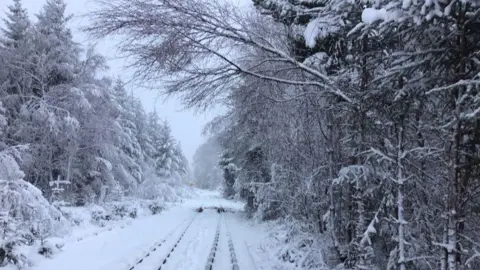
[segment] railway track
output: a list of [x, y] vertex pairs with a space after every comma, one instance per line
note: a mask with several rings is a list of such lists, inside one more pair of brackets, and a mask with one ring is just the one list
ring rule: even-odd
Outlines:
[[221, 217], [219, 217], [218, 221], [215, 235], [211, 251], [208, 258], [207, 259], [207, 263], [205, 269], [206, 270], [212, 270], [218, 248], [220, 234], [221, 222]]
[[[209, 207], [205, 208], [201, 207], [196, 210], [197, 213], [190, 219], [183, 221], [181, 225], [169, 232], [163, 239], [156, 242], [130, 266], [126, 269], [130, 270], [143, 269], [159, 270], [174, 269], [171, 267], [178, 267], [179, 262], [178, 258], [186, 257], [194, 257], [194, 254], [183, 254], [181, 251], [190, 246], [196, 246], [197, 251], [191, 249], [190, 253], [198, 251], [198, 245], [204, 241], [208, 241], [208, 239], [202, 239], [212, 237], [213, 230], [210, 229], [209, 236], [202, 235], [201, 230], [194, 229], [202, 224], [205, 226], [204, 222], [211, 219], [200, 219], [203, 221], [194, 222], [198, 216], [202, 214], [204, 210], [210, 210], [208, 214], [212, 215], [210, 211], [216, 211], [219, 215], [216, 224], [217, 224], [209, 254], [206, 259], [205, 270], [211, 270], [215, 269], [222, 270], [226, 269], [239, 270], [239, 268], [231, 235], [223, 215], [224, 209], [220, 206], [217, 207]], [[221, 256], [223, 264], [230, 261], [231, 267], [223, 266], [218, 268], [218, 256]], [[222, 248], [219, 244], [221, 238], [225, 237], [223, 241], [228, 240], [228, 251], [225, 250], [226, 246]], [[196, 233], [199, 235], [195, 241], [185, 234], [194, 235]], [[219, 251], [223, 251], [223, 255], [219, 255]], [[193, 266], [199, 266], [197, 261]], [[207, 228], [214, 225], [210, 223]], [[194, 226], [191, 224], [197, 224]], [[203, 256], [198, 253], [199, 256]], [[190, 241], [183, 243], [188, 240]]]
[[[153, 253], [157, 251], [158, 248], [165, 244], [166, 241], [170, 239], [174, 233], [178, 231], [178, 227], [176, 228], [175, 228], [171, 231], [161, 240], [156, 242], [150, 247], [149, 251], [145, 254], [135, 263], [127, 269], [130, 270], [135, 270], [135, 268], [139, 265], [148, 257]], [[186, 221], [182, 222], [182, 225], [188, 222], [187, 226], [184, 229], [180, 237], [176, 242], [175, 247], [174, 245], [173, 250], [181, 239], [182, 239], [186, 232], [190, 227], [193, 222], [197, 217], [199, 213], [198, 212], [188, 221]], [[172, 252], [171, 250], [169, 254]]]
[[[173, 245], [167, 254], [164, 258], [161, 264], [158, 268], [158, 270], [160, 270], [165, 266], [168, 261], [168, 260], [184, 237], [190, 226], [193, 222], [193, 219], [192, 221], [185, 229], [177, 240]], [[197, 212], [197, 213], [194, 218], [195, 219], [198, 215], [198, 214], [202, 212]]]
[[232, 270], [239, 270], [238, 262], [233, 242], [228, 225], [226, 222], [227, 221], [223, 221], [225, 222], [226, 233], [228, 240], [228, 244], [230, 256], [230, 261], [232, 265]]
[[228, 243], [228, 251], [230, 256], [231, 270], [239, 270], [237, 258], [234, 247], [233, 241], [231, 237], [230, 231], [222, 213], [226, 212], [224, 208], [220, 204], [217, 199], [218, 206], [216, 207], [217, 211], [220, 215], [214, 240], [209, 257], [208, 257], [206, 266], [205, 270], [214, 270], [214, 264], [216, 257], [218, 253], [219, 239], [220, 237], [221, 227], [223, 227], [225, 231], [223, 235], [224, 237], [226, 236]]

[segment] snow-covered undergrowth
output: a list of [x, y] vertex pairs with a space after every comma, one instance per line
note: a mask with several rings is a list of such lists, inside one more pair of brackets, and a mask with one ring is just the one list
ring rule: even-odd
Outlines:
[[141, 199], [134, 197], [125, 197], [118, 201], [87, 205], [79, 207], [69, 206], [63, 206], [55, 207], [44, 198], [41, 191], [26, 181], [19, 179], [12, 181], [0, 180], [0, 226], [2, 230], [0, 244], [0, 267], [6, 267], [6, 269], [27, 269], [43, 257], [51, 258], [63, 248], [70, 243], [78, 242], [91, 237], [95, 237], [102, 233], [119, 227], [123, 228], [134, 219], [160, 213], [170, 206], [192, 195], [192, 191], [188, 188], [180, 187], [172, 187], [162, 190], [164, 195], [153, 199]]
[[41, 191], [31, 184], [23, 180], [25, 175], [19, 166], [18, 162], [21, 161], [21, 153], [25, 148], [20, 146], [8, 148], [0, 152], [0, 267], [10, 264], [14, 264], [18, 267], [22, 267], [30, 264], [29, 246], [35, 250], [34, 254], [48, 256], [53, 254], [55, 249], [52, 245], [59, 247], [61, 246], [49, 242], [45, 239], [64, 236], [71, 231], [70, 223], [59, 210], [50, 204], [43, 196]]
[[71, 232], [72, 227], [66, 217], [57, 209], [50, 204], [42, 195], [41, 191], [29, 183], [19, 179], [15, 180], [0, 180], [0, 225], [1, 229], [0, 252], [0, 267], [9, 264], [14, 264], [20, 267], [30, 264], [29, 255], [29, 247], [33, 248], [37, 254], [41, 254], [45, 256], [51, 256], [60, 246], [56, 244], [56, 248], [48, 242], [47, 238], [61, 237]]
[[262, 242], [262, 250], [269, 253], [269, 257], [277, 260], [277, 264], [282, 266], [281, 269], [306, 269], [329, 270], [334, 266], [335, 262], [329, 262], [329, 253], [328, 246], [330, 246], [330, 240], [327, 235], [314, 233], [305, 225], [297, 221], [289, 219], [280, 219], [282, 220], [270, 221], [258, 224], [263, 227], [265, 231], [269, 232], [268, 239]]
[[224, 208], [230, 210], [226, 214], [230, 232], [231, 230], [239, 262], [240, 260], [245, 268], [250, 269], [245, 262], [248, 261], [254, 262], [251, 269], [312, 269], [321, 270], [342, 269], [337, 267], [339, 263], [338, 259], [330, 247], [333, 245], [330, 236], [326, 233], [315, 232], [316, 230], [304, 222], [298, 221], [292, 218], [281, 218], [276, 220], [266, 221], [262, 219], [260, 215], [254, 215], [251, 219], [245, 209], [245, 204], [238, 201], [228, 200], [222, 198], [220, 202]]

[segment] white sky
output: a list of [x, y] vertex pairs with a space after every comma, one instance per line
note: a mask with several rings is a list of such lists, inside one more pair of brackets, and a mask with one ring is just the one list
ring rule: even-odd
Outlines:
[[[192, 110], [184, 110], [179, 100], [172, 98], [163, 103], [163, 98], [158, 98], [158, 94], [153, 90], [149, 90], [141, 89], [132, 85], [128, 85], [128, 90], [132, 90], [134, 95], [141, 100], [146, 111], [149, 112], [155, 108], [160, 117], [167, 120], [171, 125], [173, 136], [180, 141], [183, 151], [191, 163], [194, 152], [204, 139], [201, 133], [204, 125], [222, 111], [219, 109], [213, 109], [200, 115], [196, 115]], [[70, 27], [74, 34], [74, 39], [85, 47], [87, 44], [91, 43], [79, 29], [82, 26], [88, 23], [88, 19], [80, 16], [95, 8], [94, 4], [92, 0], [64, 0], [67, 4], [67, 14], [75, 14], [74, 18], [70, 21]], [[124, 61], [116, 58], [115, 40], [109, 39], [97, 44], [97, 51], [109, 59], [110, 75], [119, 76], [125, 81], [131, 79], [131, 74], [123, 69]], [[30, 17], [35, 21], [35, 16], [42, 7], [46, 0], [23, 0], [22, 3], [28, 10]], [[0, 0], [0, 17], [3, 18], [8, 6], [13, 2], [9, 0]], [[249, 5], [251, 0], [227, 0], [242, 6]]]

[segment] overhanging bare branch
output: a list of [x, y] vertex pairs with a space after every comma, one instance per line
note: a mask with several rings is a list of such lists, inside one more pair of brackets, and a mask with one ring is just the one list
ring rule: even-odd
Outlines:
[[[256, 78], [284, 84], [315, 87], [319, 94], [331, 94], [347, 102], [352, 102], [351, 98], [337, 87], [335, 82], [320, 71], [299, 61], [290, 55], [286, 47], [282, 47], [282, 42], [275, 42], [282, 34], [275, 33], [279, 28], [267, 28], [272, 22], [255, 14], [243, 14], [231, 5], [216, 1], [184, 0], [97, 0], [101, 8], [91, 15], [91, 25], [85, 29], [94, 37], [103, 38], [107, 36], [118, 35], [123, 37], [118, 49], [133, 60], [131, 65], [136, 71], [135, 77], [142, 82], [150, 82], [170, 77], [165, 93], [170, 94], [182, 93], [186, 98], [189, 94], [197, 97], [187, 103], [193, 105], [229, 91], [229, 83], [221, 84], [222, 79], [231, 83], [243, 76], [252, 76]], [[290, 69], [305, 74], [305, 80], [286, 79], [275, 71], [261, 68], [268, 62], [281, 62], [284, 70]], [[263, 52], [264, 58], [260, 62], [258, 58], [251, 59], [247, 57], [252, 51]]]

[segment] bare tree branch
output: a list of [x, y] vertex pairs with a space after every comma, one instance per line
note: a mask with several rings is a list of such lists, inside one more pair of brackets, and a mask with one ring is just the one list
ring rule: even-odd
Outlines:
[[[97, 0], [101, 8], [91, 14], [91, 26], [84, 29], [95, 38], [118, 35], [122, 38], [118, 49], [133, 60], [130, 66], [136, 70], [135, 77], [142, 82], [153, 82], [170, 77], [165, 94], [183, 94], [186, 98], [190, 92], [196, 97], [186, 102], [191, 106], [201, 104], [229, 91], [231, 84], [245, 76], [250, 76], [260, 79], [284, 84], [300, 86], [313, 86], [319, 94], [326, 93], [339, 97], [343, 101], [352, 102], [351, 98], [337, 87], [335, 81], [313, 67], [308, 66], [291, 56], [287, 48], [283, 48], [287, 42], [276, 42], [286, 33], [278, 33], [280, 28], [269, 28], [273, 23], [255, 13], [251, 14], [243, 14], [233, 6], [216, 1], [180, 0]], [[303, 80], [291, 80], [264, 69], [264, 64], [268, 62], [279, 62], [290, 67], [293, 71], [309, 75]], [[255, 52], [262, 52], [266, 58], [259, 62], [258, 58], [252, 59], [247, 56]], [[225, 84], [218, 83], [225, 79]]]

